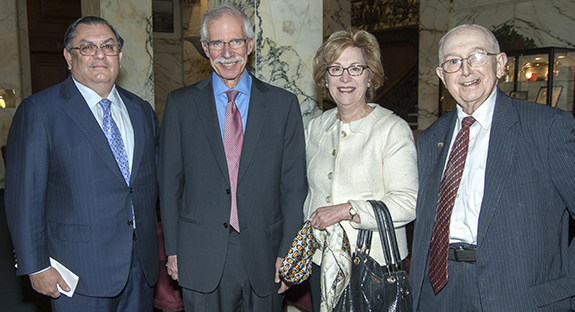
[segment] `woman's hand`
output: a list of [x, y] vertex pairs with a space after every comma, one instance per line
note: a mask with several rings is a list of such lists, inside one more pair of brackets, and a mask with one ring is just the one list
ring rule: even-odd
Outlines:
[[343, 220], [351, 220], [355, 222], [360, 223], [359, 215], [357, 215], [352, 219], [349, 211], [352, 207], [350, 203], [345, 203], [336, 205], [320, 207], [311, 214], [311, 225], [315, 228], [322, 230], [331, 225], [339, 222]]

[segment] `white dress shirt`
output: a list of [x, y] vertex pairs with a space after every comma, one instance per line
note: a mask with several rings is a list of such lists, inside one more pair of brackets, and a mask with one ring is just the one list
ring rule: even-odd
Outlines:
[[[491, 127], [496, 98], [495, 90], [490, 96], [472, 115], [476, 120], [474, 124], [470, 127], [468, 153], [462, 177], [456, 198], [451, 218], [449, 233], [449, 237], [450, 243], [466, 243], [476, 245], [477, 241], [478, 218], [480, 213], [484, 190], [486, 164], [487, 160]], [[462, 121], [467, 115], [458, 104], [457, 109], [458, 116], [450, 146], [450, 153], [458, 132], [461, 129]]]
[[[134, 148], [134, 133], [129, 114], [116, 88], [115, 83], [107, 98], [112, 102], [111, 109], [112, 116], [118, 127], [126, 150], [130, 173], [131, 173], [133, 160]], [[102, 98], [96, 92], [73, 79], [75, 84], [85, 100], [101, 128], [103, 127], [103, 110], [99, 104], [98, 104]]]

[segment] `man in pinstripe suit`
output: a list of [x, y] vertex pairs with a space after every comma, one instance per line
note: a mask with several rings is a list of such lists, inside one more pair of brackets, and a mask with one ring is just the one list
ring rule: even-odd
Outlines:
[[[497, 88], [498, 78], [502, 77], [507, 60], [505, 53], [500, 53], [498, 41], [489, 30], [479, 25], [461, 25], [449, 31], [440, 42], [438, 75], [457, 102], [457, 108], [443, 116], [418, 137], [419, 190], [410, 277], [413, 286], [415, 311], [570, 311], [575, 293], [575, 278], [572, 271], [575, 263], [574, 245], [568, 246], [568, 217], [575, 215], [575, 120], [570, 113], [543, 105], [511, 98]], [[467, 154], [452, 210], [444, 215], [443, 201], [438, 199], [441, 182], [452, 162], [450, 157], [458, 131], [470, 124], [463, 119], [473, 120], [468, 132]], [[431, 238], [445, 237], [445, 266], [435, 266], [442, 253], [433, 251], [440, 240]], [[442, 236], [436, 226], [442, 218], [435, 215], [445, 216], [448, 221]], [[445, 281], [437, 276], [446, 276]]]
[[[114, 84], [119, 72], [123, 40], [108, 22], [98, 17], [83, 17], [72, 24], [66, 33], [64, 53], [71, 75], [63, 82], [29, 97], [20, 104], [14, 117], [7, 141], [7, 161], [5, 199], [7, 218], [18, 262], [18, 275], [29, 275], [32, 286], [36, 291], [54, 298], [51, 302], [53, 311], [92, 311], [96, 312], [119, 311], [152, 311], [153, 286], [157, 279], [158, 263], [158, 247], [155, 210], [157, 193], [156, 170], [156, 155], [158, 136], [157, 118], [151, 106], [139, 97]], [[65, 290], [69, 289], [58, 271], [51, 267], [50, 258], [55, 259], [80, 277], [73, 297], [60, 296], [56, 284]], [[122, 146], [112, 151], [111, 146]]]

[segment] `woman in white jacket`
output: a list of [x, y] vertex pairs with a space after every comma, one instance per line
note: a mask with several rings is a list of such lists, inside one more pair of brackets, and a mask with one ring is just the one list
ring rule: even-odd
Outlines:
[[[342, 248], [342, 241], [344, 230], [349, 240], [350, 249], [354, 251], [359, 228], [375, 231], [370, 255], [381, 264], [385, 264], [376, 223], [371, 205], [367, 200], [379, 200], [384, 202], [392, 216], [402, 260], [408, 255], [405, 225], [414, 220], [416, 198], [418, 186], [415, 145], [411, 130], [407, 123], [391, 111], [369, 102], [373, 99], [376, 89], [383, 84], [384, 76], [379, 46], [375, 37], [364, 30], [337, 31], [320, 47], [315, 56], [313, 72], [315, 81], [338, 106], [311, 120], [306, 129], [307, 172], [309, 184], [308, 194], [304, 206], [304, 216], [311, 221], [314, 235], [320, 240], [320, 250], [316, 251], [313, 262], [321, 267], [321, 280], [316, 267], [311, 279], [312, 291], [316, 293], [322, 290], [321, 311], [331, 311], [349, 280], [351, 261]], [[318, 305], [317, 295], [314, 304]]]

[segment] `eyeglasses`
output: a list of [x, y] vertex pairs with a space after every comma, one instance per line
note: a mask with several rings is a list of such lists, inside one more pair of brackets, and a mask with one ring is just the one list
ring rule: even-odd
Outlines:
[[460, 70], [464, 60], [467, 60], [467, 63], [472, 67], [480, 67], [486, 64], [488, 60], [488, 56], [494, 56], [499, 54], [493, 53], [481, 52], [477, 52], [470, 55], [466, 58], [455, 58], [449, 59], [444, 62], [439, 66], [447, 73], [454, 73]]
[[231, 41], [225, 42], [220, 40], [212, 41], [206, 41], [208, 46], [210, 50], [219, 51], [224, 49], [226, 43], [227, 44], [228, 44], [231, 49], [239, 49], [244, 47], [248, 39], [232, 39]]
[[361, 76], [364, 70], [369, 68], [369, 66], [365, 65], [353, 65], [349, 67], [345, 68], [341, 66], [335, 65], [332, 66], [328, 66], [327, 65], [326, 70], [330, 76], [337, 77], [342, 76], [344, 72], [344, 71], [348, 70], [347, 71], [350, 76]]
[[100, 49], [101, 49], [103, 53], [107, 56], [115, 56], [119, 54], [120, 50], [119, 46], [115, 44], [105, 44], [98, 46], [94, 44], [85, 44], [78, 47], [73, 47], [70, 49], [78, 49], [81, 55], [86, 56], [92, 56], [96, 54], [99, 48]]

